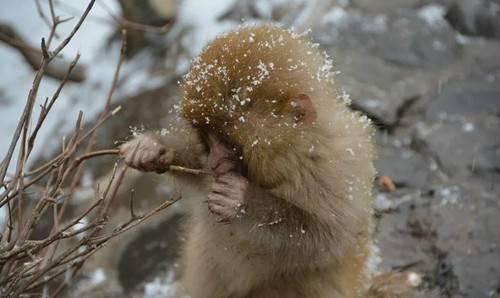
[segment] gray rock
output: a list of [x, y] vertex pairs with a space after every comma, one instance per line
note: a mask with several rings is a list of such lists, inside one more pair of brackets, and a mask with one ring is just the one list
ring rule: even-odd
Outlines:
[[500, 40], [500, 2], [492, 0], [460, 0], [451, 4], [446, 14], [446, 18], [453, 27], [463, 34], [467, 35], [480, 36], [491, 38], [495, 38]]
[[118, 266], [118, 277], [122, 287], [127, 292], [131, 291], [140, 284], [154, 276], [160, 272], [164, 272], [173, 268], [177, 260], [180, 249], [180, 239], [182, 215], [176, 214], [159, 223], [157, 226], [151, 226], [142, 230], [142, 232], [134, 239], [128, 243], [126, 248], [121, 256]]
[[500, 113], [500, 86], [495, 82], [489, 82], [482, 78], [467, 78], [469, 79], [457, 80], [449, 82], [441, 87], [435, 99], [429, 106], [426, 115], [428, 120], [436, 121], [437, 120], [445, 120], [451, 118], [457, 118], [461, 117], [465, 120], [485, 120], [486, 116], [497, 117]]
[[357, 7], [363, 10], [374, 13], [386, 13], [389, 11], [393, 11], [399, 9], [405, 9], [417, 7], [421, 1], [419, 0], [390, 0], [384, 1], [362, 0], [352, 0], [353, 6]]
[[342, 73], [336, 77], [337, 86], [349, 94], [355, 105], [377, 120], [378, 124], [385, 126], [390, 126], [398, 121], [398, 109], [409, 100], [419, 97], [427, 92], [429, 78], [424, 73], [411, 71], [386, 63], [381, 59], [358, 51], [337, 49], [329, 52], [333, 56], [337, 69]]
[[426, 140], [429, 146], [430, 151], [436, 153], [447, 174], [452, 175], [456, 175], [463, 174], [468, 171], [484, 170], [491, 171], [498, 171], [499, 167], [500, 153], [499, 154], [500, 144], [500, 122], [493, 123], [491, 126], [484, 124], [469, 122], [463, 124], [460, 122], [455, 123], [435, 123], [430, 125], [423, 123], [419, 128], [419, 137]]
[[[487, 187], [487, 183], [471, 178], [461, 187], [458, 193], [440, 190], [436, 196], [436, 201], [433, 207], [433, 213], [437, 236], [436, 243], [437, 248], [447, 254], [447, 259], [459, 282], [461, 292], [471, 297], [497, 297], [492, 295], [497, 294], [500, 278], [500, 263], [498, 259], [500, 251], [500, 218], [498, 214], [500, 207], [498, 200], [498, 189], [493, 192]], [[454, 194], [456, 198], [454, 203], [443, 204], [443, 198]], [[496, 175], [496, 179], [500, 180], [500, 176]]]
[[431, 7], [428, 12], [424, 10], [420, 11], [402, 10], [390, 15], [370, 14], [364, 14], [359, 11], [351, 9], [335, 8], [324, 16], [321, 29], [322, 34], [317, 34], [317, 39], [323, 44], [331, 44], [338, 48], [364, 50], [366, 54], [375, 55], [386, 61], [400, 66], [423, 69], [433, 69], [445, 66], [455, 61], [459, 56], [461, 47], [457, 40], [455, 31], [448, 25], [444, 18], [444, 10], [440, 6], [435, 8]]
[[417, 124], [417, 133], [418, 137], [428, 143], [431, 151], [436, 153], [449, 173], [480, 170], [493, 171], [498, 171], [500, 163], [500, 88], [497, 84], [475, 79], [457, 80], [444, 85], [434, 101], [430, 103], [426, 113], [426, 120]]
[[446, 65], [458, 58], [460, 47], [456, 40], [455, 34], [448, 25], [438, 19], [432, 21], [417, 17], [412, 14], [402, 15], [389, 23], [389, 30], [385, 33], [380, 35], [373, 49], [377, 56], [396, 64], [418, 68], [428, 68], [441, 67]]
[[377, 171], [379, 175], [386, 175], [390, 177], [396, 185], [397, 187], [422, 188], [424, 189], [429, 186], [431, 179], [429, 165], [423, 156], [419, 153], [411, 149], [409, 145], [410, 140], [408, 136], [406, 140], [392, 137], [379, 137], [377, 142], [378, 144], [378, 157], [375, 163]]

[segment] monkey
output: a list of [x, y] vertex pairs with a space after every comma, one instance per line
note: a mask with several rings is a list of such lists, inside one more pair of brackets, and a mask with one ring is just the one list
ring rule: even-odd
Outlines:
[[[144, 133], [121, 146], [120, 151], [127, 165], [140, 170], [173, 174], [183, 187], [181, 191], [186, 197], [193, 196], [188, 201], [190, 216], [182, 259], [183, 268], [181, 284], [191, 298], [252, 298], [293, 297], [336, 298], [367, 297], [376, 292], [377, 297], [409, 297], [400, 288], [398, 294], [383, 294], [384, 290], [371, 291], [371, 275], [367, 266], [372, 242], [372, 186], [375, 175], [374, 165], [375, 151], [372, 139], [374, 129], [366, 116], [352, 110], [337, 92], [331, 60], [304, 36], [270, 23], [243, 27], [220, 36], [206, 46], [180, 84], [182, 95], [175, 119], [164, 135]], [[171, 165], [208, 169], [213, 175], [198, 176], [168, 172]]]

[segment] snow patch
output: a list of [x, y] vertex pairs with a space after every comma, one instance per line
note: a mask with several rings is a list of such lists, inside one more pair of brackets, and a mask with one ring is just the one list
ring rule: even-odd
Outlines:
[[323, 16], [322, 21], [323, 23], [340, 27], [347, 21], [349, 20], [349, 15], [345, 9], [341, 7], [336, 6]]
[[445, 24], [444, 16], [446, 11], [444, 7], [440, 5], [434, 4], [429, 4], [419, 9], [417, 13], [417, 16], [424, 20], [427, 23], [432, 26], [436, 27], [441, 26]]
[[[78, 53], [82, 54], [79, 63], [86, 68], [86, 80], [80, 83], [67, 83], [46, 120], [44, 125], [39, 132], [32, 156], [46, 156], [59, 148], [63, 136], [71, 131], [79, 111], [83, 111], [84, 121], [94, 118], [102, 109], [107, 92], [110, 87], [112, 78], [119, 54], [119, 45], [115, 44], [107, 49], [102, 48], [105, 40], [116, 30], [112, 22], [103, 22], [98, 20], [111, 18], [103, 6], [96, 3], [80, 29], [62, 52], [63, 58], [69, 62]], [[0, 157], [5, 154], [18, 121], [23, 109], [35, 74], [22, 57], [15, 49], [0, 45], [0, 78], [0, 127]], [[0, 14], [0, 22], [10, 23], [31, 45], [39, 45], [42, 37], [47, 37], [49, 29], [38, 15], [35, 1], [7, 1], [2, 6]], [[139, 91], [157, 86], [164, 80], [152, 78], [148, 72], [149, 66], [153, 63], [147, 55], [141, 54], [129, 62], [122, 64], [121, 79], [113, 100]], [[60, 25], [57, 32], [60, 38], [54, 40], [52, 48], [68, 35], [87, 5], [87, 1], [82, 2], [66, 0], [60, 0], [55, 8], [57, 14], [64, 18], [74, 16], [72, 20]], [[46, 97], [50, 98], [59, 85], [59, 81], [45, 76], [40, 86], [33, 112], [32, 127], [36, 120], [40, 109], [39, 107]], [[119, 7], [116, 1], [105, 0], [106, 6], [119, 15]], [[42, 2], [42, 8], [48, 16], [46, 1]]]
[[162, 279], [159, 277], [157, 277], [152, 281], [144, 285], [144, 298], [171, 298], [178, 297], [176, 286], [174, 280], [175, 276], [173, 271], [169, 271], [166, 276]]
[[98, 268], [90, 274], [89, 279], [89, 286], [96, 286], [104, 282], [107, 278], [105, 273], [103, 269], [102, 268]]

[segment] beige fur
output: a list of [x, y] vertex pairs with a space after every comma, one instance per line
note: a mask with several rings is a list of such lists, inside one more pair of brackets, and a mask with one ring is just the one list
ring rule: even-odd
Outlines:
[[338, 97], [334, 87], [331, 66], [326, 57], [310, 42], [286, 30], [270, 25], [245, 27], [220, 37], [208, 46], [194, 63], [182, 84], [183, 96], [179, 112], [183, 119], [171, 127], [164, 143], [177, 151], [174, 163], [194, 167], [205, 167], [207, 153], [203, 146], [203, 137], [208, 134], [214, 134], [238, 150], [247, 170], [246, 214], [227, 223], [219, 223], [204, 203], [212, 178], [202, 178], [186, 175], [177, 177], [176, 181], [184, 186], [185, 194], [195, 197], [188, 202], [191, 214], [183, 256], [184, 267], [183, 286], [192, 298], [258, 298], [287, 297], [341, 298], [366, 297], [370, 284], [366, 264], [371, 243], [372, 193], [374, 148], [371, 140], [372, 128], [366, 117], [352, 111]]
[[[345, 107], [344, 103], [338, 100], [329, 72], [324, 72], [325, 58], [308, 42], [285, 30], [270, 26], [246, 27], [221, 37], [207, 47], [186, 78], [181, 112], [186, 119], [205, 130], [221, 128], [226, 130], [228, 137], [241, 145], [243, 157], [248, 166], [251, 188], [247, 213], [241, 220], [227, 224], [216, 223], [201, 202], [195, 204], [184, 255], [185, 265], [184, 284], [192, 297], [359, 297], [368, 286], [364, 268], [370, 243], [371, 189], [374, 172], [372, 163], [373, 149], [370, 139], [371, 129], [367, 121]], [[317, 112], [317, 123], [290, 128], [282, 124], [294, 125], [290, 119], [267, 117], [271, 111], [286, 116], [291, 97], [303, 93], [310, 97]], [[250, 98], [249, 109], [239, 104], [234, 110], [226, 99], [231, 92], [241, 99]], [[292, 71], [288, 69], [293, 65], [298, 67]], [[241, 116], [248, 119], [239, 122]], [[267, 124], [264, 129], [259, 123]], [[224, 69], [219, 73], [216, 68]], [[252, 145], [258, 139], [260, 143]]]

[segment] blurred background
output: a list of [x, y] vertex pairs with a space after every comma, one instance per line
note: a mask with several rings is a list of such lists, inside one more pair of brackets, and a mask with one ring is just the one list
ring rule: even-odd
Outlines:
[[[500, 297], [500, 0], [97, 0], [87, 20], [42, 82], [38, 98], [39, 104], [56, 89], [67, 66], [78, 52], [82, 58], [39, 134], [39, 143], [33, 153], [39, 161], [52, 157], [59, 149], [62, 138], [71, 131], [79, 111], [83, 110], [85, 123], [92, 124], [102, 108], [120, 52], [120, 29], [127, 28], [127, 54], [112, 104], [121, 104], [124, 110], [102, 127], [97, 138], [98, 148], [109, 148], [126, 139], [134, 129], [162, 130], [171, 116], [171, 108], [179, 99], [178, 82], [189, 67], [191, 61], [215, 35], [241, 25], [269, 21], [303, 32], [311, 29], [309, 35], [333, 60], [338, 74], [336, 81], [338, 89], [352, 100], [352, 107], [367, 114], [377, 126], [378, 172], [383, 179], [377, 181], [374, 202], [376, 222], [375, 264], [380, 270], [406, 269], [423, 274], [422, 297]], [[178, 268], [177, 259], [179, 243], [183, 240], [178, 230], [183, 218], [182, 210], [174, 205], [144, 225], [112, 241], [87, 262], [78, 281], [70, 286], [66, 297], [170, 297]], [[23, 47], [8, 42], [2, 36], [12, 36], [25, 45], [38, 48], [41, 38], [48, 35], [49, 29], [39, 11], [49, 14], [46, 0], [0, 1], [0, 157], [6, 152], [30, 88], [37, 63]], [[112, 221], [121, 222], [129, 216], [127, 191], [133, 188], [139, 209], [150, 209], [166, 199], [175, 187], [160, 176], [135, 174], [129, 178], [114, 211]], [[58, 38], [65, 37], [87, 5], [87, 1], [58, 0], [54, 2], [57, 15], [76, 18], [60, 25]], [[82, 186], [89, 186], [105, 174], [114, 161], [90, 162], [83, 175]], [[6, 212], [0, 208], [0, 224], [5, 226]], [[78, 201], [71, 206], [78, 209]]]

